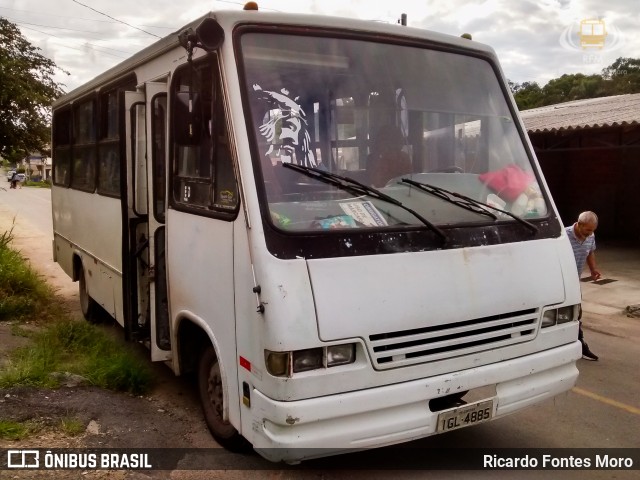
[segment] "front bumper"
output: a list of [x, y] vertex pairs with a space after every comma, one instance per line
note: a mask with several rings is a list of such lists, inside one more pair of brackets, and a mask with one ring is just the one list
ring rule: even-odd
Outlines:
[[401, 443], [435, 434], [438, 413], [429, 409], [429, 400], [447, 395], [490, 385], [497, 385], [494, 400], [494, 419], [533, 405], [567, 391], [574, 386], [578, 376], [576, 361], [581, 355], [581, 344], [577, 342], [518, 358], [444, 375], [335, 395], [288, 402], [272, 400], [254, 389], [251, 394], [252, 431], [249, 437], [256, 451], [269, 460], [291, 462], [352, 451]]

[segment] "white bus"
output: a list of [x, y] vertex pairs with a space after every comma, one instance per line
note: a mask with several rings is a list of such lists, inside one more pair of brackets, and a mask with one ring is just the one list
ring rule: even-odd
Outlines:
[[151, 360], [166, 362], [176, 374], [196, 373], [206, 423], [219, 443], [235, 451], [251, 446], [269, 460], [293, 462], [320, 456], [399, 443], [498, 418], [568, 391], [577, 380], [579, 283], [570, 246], [493, 50], [472, 40], [397, 25], [338, 18], [244, 10], [211, 12], [56, 101], [53, 108], [53, 207], [55, 259], [78, 284], [83, 314], [91, 321], [100, 307], [122, 324], [127, 338], [149, 346]]

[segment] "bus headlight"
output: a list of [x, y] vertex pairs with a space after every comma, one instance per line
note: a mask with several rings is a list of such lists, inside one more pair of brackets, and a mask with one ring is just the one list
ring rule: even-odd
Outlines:
[[557, 310], [557, 324], [567, 323], [577, 319], [574, 315], [576, 310], [575, 306], [569, 306], [567, 307], [562, 307]]
[[267, 370], [271, 375], [281, 377], [290, 376], [294, 373], [296, 373], [348, 364], [355, 362], [355, 344], [345, 344], [283, 352], [276, 352], [265, 350], [265, 361]]
[[323, 367], [323, 348], [314, 348], [312, 349], [300, 350], [292, 352], [293, 362], [293, 372], [295, 373], [318, 369]]
[[327, 367], [347, 364], [355, 362], [355, 344], [344, 344], [342, 345], [336, 345], [327, 347]]
[[266, 363], [267, 369], [271, 375], [278, 376], [288, 376], [289, 372], [290, 352], [277, 352], [265, 351], [266, 355]]
[[572, 321], [577, 320], [578, 305], [572, 305], [571, 306], [561, 307], [557, 309], [551, 309], [544, 312], [541, 325], [542, 328], [546, 328], [554, 325], [559, 324], [567, 323]]

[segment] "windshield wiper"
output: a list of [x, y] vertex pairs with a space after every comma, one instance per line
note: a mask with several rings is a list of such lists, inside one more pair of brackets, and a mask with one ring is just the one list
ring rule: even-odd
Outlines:
[[356, 180], [315, 168], [289, 163], [283, 163], [282, 166], [302, 173], [309, 177], [334, 186], [350, 193], [358, 195], [367, 195], [393, 204], [401, 208], [410, 213], [418, 219], [438, 236], [443, 244], [447, 242], [447, 237], [443, 231], [418, 213], [412, 209], [406, 206], [396, 199], [385, 194], [377, 189], [364, 184]]
[[[410, 179], [403, 178], [401, 182], [414, 186], [427, 193], [437, 196], [437, 197], [471, 211], [488, 216], [497, 221], [497, 217], [486, 209], [491, 209], [504, 214], [512, 218], [527, 228], [533, 233], [538, 233], [538, 227], [530, 222], [519, 217], [512, 213], [489, 204], [484, 203], [458, 193], [447, 190], [443, 188], [420, 182]], [[456, 200], [450, 197], [455, 197], [460, 200]]]
[[[403, 177], [402, 182], [412, 185], [428, 193], [438, 197], [448, 202], [459, 206], [460, 207], [478, 214], [487, 216], [497, 221], [497, 216], [492, 213], [481, 206], [474, 203], [470, 202], [468, 198], [436, 186], [419, 182], [409, 179], [404, 179]], [[459, 201], [450, 197], [453, 196], [460, 198]]]

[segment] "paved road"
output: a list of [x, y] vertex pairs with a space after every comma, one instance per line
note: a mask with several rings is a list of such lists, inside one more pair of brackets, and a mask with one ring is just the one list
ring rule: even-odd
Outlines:
[[[405, 444], [416, 456], [434, 447], [447, 446], [477, 448], [640, 448], [640, 375], [637, 370], [640, 356], [640, 319], [628, 318], [621, 313], [624, 304], [635, 303], [626, 298], [618, 298], [601, 289], [593, 297], [604, 305], [609, 300], [608, 311], [595, 309], [585, 312], [584, 325], [591, 348], [602, 357], [600, 362], [579, 361], [580, 376], [576, 387], [567, 394], [517, 414], [489, 423]], [[51, 272], [50, 279], [74, 289], [74, 285], [56, 271], [57, 266], [51, 262], [51, 219], [48, 203], [50, 199], [49, 190], [25, 188], [21, 190], [0, 190], [0, 230], [10, 224], [11, 217], [17, 214], [21, 228], [20, 235], [42, 240], [42, 250], [34, 249], [26, 253]], [[317, 478], [318, 471], [323, 478], [421, 478], [425, 472], [407, 471], [398, 462], [397, 450], [391, 449], [375, 450], [375, 459], [400, 470], [391, 472], [387, 470], [341, 473], [333, 468], [337, 460], [329, 458], [313, 462], [316, 472], [316, 476], [308, 476], [296, 470], [282, 470], [279, 475], [264, 469], [258, 476], [256, 471], [226, 471], [208, 472], [206, 478]], [[463, 472], [447, 471], [437, 472], [437, 478], [500, 478], [627, 479], [637, 478], [639, 471], [586, 471], [580, 470], [547, 472], [541, 471], [493, 471]], [[631, 272], [640, 271], [640, 256], [637, 251], [603, 250], [599, 269], [616, 278], [615, 268], [619, 268], [620, 283], [625, 285], [625, 295], [638, 294], [640, 282]], [[184, 471], [170, 475], [174, 479], [205, 478], [195, 472]], [[614, 291], [616, 283], [605, 286]], [[618, 309], [612, 302], [622, 303]], [[636, 262], [636, 268], [629, 262]]]
[[0, 204], [4, 205], [19, 217], [23, 217], [29, 221], [39, 231], [48, 238], [53, 239], [52, 226], [51, 199], [51, 190], [47, 188], [42, 188], [24, 187], [21, 189], [10, 190], [8, 181], [5, 186], [2, 182], [4, 177], [0, 176]]

